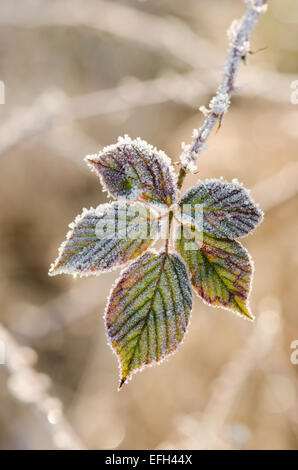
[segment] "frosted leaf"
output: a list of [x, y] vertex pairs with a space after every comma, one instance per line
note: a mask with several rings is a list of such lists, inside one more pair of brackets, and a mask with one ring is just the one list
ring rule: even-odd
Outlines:
[[234, 240], [222, 239], [206, 233], [198, 233], [194, 231], [194, 227], [184, 225], [179, 228], [179, 236], [176, 237], [176, 248], [183, 258], [189, 270], [192, 284], [196, 292], [204, 301], [213, 306], [223, 307], [246, 317], [250, 319], [254, 318], [249, 309], [248, 301], [253, 273], [253, 265], [247, 250], [238, 242]]
[[229, 39], [230, 46], [232, 46], [235, 42], [237, 38], [238, 33], [241, 26], [241, 21], [237, 19], [235, 19], [227, 31], [227, 35]]
[[[205, 106], [200, 106], [199, 109], [205, 118], [206, 117], [210, 114], [210, 110]], [[196, 136], [192, 137], [195, 139], [196, 139], [200, 136], [198, 135]]]
[[[263, 218], [263, 213], [250, 196], [247, 190], [235, 180], [231, 183], [217, 179], [202, 181], [197, 186], [190, 189], [182, 198], [179, 203], [181, 210], [177, 215], [179, 220], [195, 224], [198, 230], [203, 230], [218, 237], [233, 239], [245, 236], [253, 231], [261, 222]], [[199, 221], [200, 225], [196, 222]]]
[[132, 140], [126, 136], [123, 138], [119, 138], [117, 144], [112, 145], [103, 149], [98, 155], [86, 157], [87, 165], [99, 175], [104, 188], [112, 197], [120, 199], [135, 200], [139, 198], [147, 202], [161, 206], [169, 206], [176, 201], [177, 195], [176, 176], [171, 165], [171, 162], [164, 152], [158, 150], [139, 138], [135, 140]]
[[85, 209], [70, 226], [71, 230], [67, 234], [66, 241], [60, 246], [58, 258], [51, 267], [49, 274], [54, 275], [63, 273], [84, 275], [97, 274], [123, 264], [136, 258], [156, 240], [159, 232], [159, 220], [156, 213], [152, 210], [140, 203], [115, 203], [99, 205], [96, 209]]
[[111, 293], [106, 314], [106, 322], [108, 337], [111, 345], [118, 358], [121, 371], [121, 378], [120, 387], [136, 372], [142, 370], [144, 366], [151, 365], [161, 362], [170, 354], [176, 351], [178, 345], [182, 340], [189, 322], [192, 303], [192, 297], [191, 288], [186, 267], [181, 257], [177, 254], [163, 252], [159, 254], [150, 251], [146, 253], [127, 269], [122, 274]]
[[211, 99], [209, 106], [211, 112], [218, 116], [222, 116], [223, 115], [227, 112], [230, 105], [230, 97], [229, 93], [225, 93], [219, 92]]
[[188, 152], [183, 151], [180, 156], [181, 167], [187, 172], [195, 174], [197, 170], [197, 166], [195, 162], [196, 158], [198, 155], [197, 153], [195, 154]]

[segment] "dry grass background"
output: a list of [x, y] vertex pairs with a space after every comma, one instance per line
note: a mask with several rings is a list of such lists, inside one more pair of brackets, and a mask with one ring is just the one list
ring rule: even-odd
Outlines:
[[[138, 375], [118, 394], [117, 362], [106, 341], [102, 316], [109, 291], [118, 273], [75, 281], [68, 277], [48, 278], [47, 272], [70, 221], [84, 208], [106, 201], [98, 181], [82, 163], [83, 156], [115, 141], [118, 135], [140, 136], [168, 153], [174, 161], [178, 159], [181, 141], [189, 141], [192, 129], [203, 120], [196, 107], [207, 103], [216, 88], [227, 43], [226, 30], [232, 19], [242, 14], [244, 6], [240, 0], [199, 0], [97, 1], [38, 0], [20, 2], [2, 0], [0, 7], [0, 78], [6, 84], [6, 104], [0, 107], [0, 233], [0, 321], [3, 326], [2, 336], [10, 331], [9, 368], [0, 365], [0, 448], [5, 449], [33, 449], [83, 447], [99, 449], [210, 448], [293, 449], [298, 447], [298, 367], [290, 362], [290, 343], [298, 338], [297, 287], [298, 273], [297, 234], [298, 187], [297, 152], [298, 126], [298, 108], [290, 102], [290, 82], [298, 76], [297, 24], [298, 6], [296, 0], [272, 0], [253, 37], [253, 50], [267, 46], [266, 50], [250, 57], [248, 69], [243, 67], [238, 81], [247, 85], [235, 98], [221, 130], [209, 139], [209, 147], [199, 160], [199, 178], [214, 177], [239, 178], [267, 211], [264, 222], [254, 235], [243, 241], [255, 260], [256, 274], [250, 303], [258, 321], [251, 324], [226, 311], [208, 307], [196, 298], [189, 331], [178, 353], [160, 366], [148, 369]], [[128, 18], [122, 11], [109, 18], [109, 7], [130, 7]], [[198, 175], [186, 179], [185, 187], [195, 182]], [[147, 28], [140, 30], [145, 17]], [[16, 351], [15, 340], [22, 349]]]

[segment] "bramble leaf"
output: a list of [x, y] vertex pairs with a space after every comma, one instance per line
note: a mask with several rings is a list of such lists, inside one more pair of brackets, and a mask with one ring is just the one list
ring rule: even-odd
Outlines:
[[66, 241], [60, 246], [58, 258], [51, 267], [49, 274], [54, 275], [63, 273], [84, 275], [97, 274], [123, 264], [138, 257], [156, 240], [159, 232], [159, 220], [156, 213], [152, 210], [140, 203], [115, 203], [99, 205], [96, 209], [85, 209], [70, 226], [71, 229], [67, 235]]
[[163, 252], [159, 254], [151, 251], [146, 253], [122, 273], [121, 277], [112, 291], [106, 313], [106, 322], [109, 341], [118, 358], [121, 370], [120, 388], [133, 373], [142, 370], [144, 366], [160, 362], [177, 349], [178, 345], [182, 340], [189, 322], [192, 303], [192, 297], [191, 288], [186, 267], [180, 256], [176, 253], [169, 253]]
[[203, 231], [221, 238], [226, 238], [233, 239], [245, 236], [254, 230], [258, 224], [262, 221], [263, 213], [251, 198], [248, 191], [235, 180], [231, 183], [217, 179], [202, 181], [197, 186], [190, 189], [181, 199], [179, 203], [181, 210], [179, 217], [181, 222], [185, 221], [194, 224], [199, 231]]
[[205, 233], [199, 233], [195, 230], [194, 226], [180, 225], [176, 233], [177, 237], [175, 242], [176, 248], [183, 258], [189, 270], [192, 284], [197, 294], [210, 305], [215, 306], [223, 307], [245, 316], [252, 320], [254, 318], [250, 311], [248, 304], [248, 300], [253, 272], [253, 265], [247, 250], [238, 242], [234, 240], [224, 239], [220, 239], [213, 235]]
[[177, 197], [176, 176], [172, 168], [170, 160], [164, 152], [158, 150], [139, 138], [135, 140], [132, 140], [126, 136], [123, 138], [119, 138], [117, 144], [112, 145], [105, 148], [97, 155], [87, 156], [85, 159], [89, 167], [97, 173], [105, 190], [107, 190], [112, 197], [120, 199], [135, 200], [139, 198], [147, 202], [160, 206], [169, 206], [176, 201]]

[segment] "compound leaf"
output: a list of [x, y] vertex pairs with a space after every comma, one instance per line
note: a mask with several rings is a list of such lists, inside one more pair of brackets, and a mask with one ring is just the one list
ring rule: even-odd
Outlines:
[[192, 303], [192, 297], [191, 288], [186, 267], [179, 254], [163, 252], [159, 254], [151, 251], [146, 253], [124, 271], [112, 292], [108, 303], [106, 315], [106, 322], [109, 341], [118, 358], [121, 370], [120, 388], [132, 374], [140, 370], [145, 366], [160, 362], [176, 350], [184, 335], [189, 321]]
[[85, 209], [70, 226], [71, 229], [67, 235], [66, 241], [60, 246], [58, 258], [51, 267], [49, 274], [54, 275], [63, 273], [84, 275], [97, 274], [123, 264], [136, 258], [156, 240], [159, 232], [159, 220], [155, 212], [140, 203], [116, 203], [99, 205], [96, 209]]
[[184, 221], [194, 224], [199, 231], [203, 231], [221, 238], [225, 238], [234, 239], [239, 237], [243, 237], [254, 230], [258, 224], [262, 221], [263, 213], [251, 198], [248, 191], [235, 180], [231, 183], [217, 179], [214, 179], [199, 183], [199, 185], [190, 189], [182, 198], [179, 203], [181, 211], [178, 215], [180, 221]]
[[123, 138], [119, 138], [117, 144], [112, 145], [105, 148], [98, 155], [88, 156], [85, 159], [89, 167], [97, 173], [101, 180], [103, 186], [114, 198], [130, 200], [135, 200], [139, 198], [147, 202], [160, 206], [169, 206], [175, 202], [177, 198], [177, 194], [176, 177], [171, 165], [170, 160], [164, 152], [158, 150], [139, 138], [135, 140], [132, 140], [126, 136]]
[[190, 272], [192, 285], [199, 296], [210, 305], [226, 308], [253, 320], [254, 318], [250, 311], [248, 304], [248, 300], [253, 272], [253, 265], [247, 250], [238, 242], [234, 240], [224, 239], [220, 239], [213, 235], [205, 233], [198, 233], [193, 226], [180, 225], [176, 233], [176, 248], [183, 258]]

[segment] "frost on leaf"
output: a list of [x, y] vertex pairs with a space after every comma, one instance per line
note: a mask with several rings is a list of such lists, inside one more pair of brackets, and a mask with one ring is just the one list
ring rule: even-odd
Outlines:
[[[194, 227], [182, 225], [177, 232], [176, 248], [183, 258], [189, 270], [192, 284], [196, 292], [204, 301], [214, 306], [223, 307], [245, 316], [250, 319], [254, 318], [251, 313], [248, 304], [248, 300], [253, 272], [253, 265], [248, 253], [240, 243], [234, 240], [218, 238], [213, 235], [205, 233], [194, 236]], [[200, 243], [196, 242], [200, 239]]]
[[86, 156], [87, 165], [99, 175], [104, 188], [115, 198], [131, 200], [142, 199], [147, 202], [162, 206], [169, 206], [175, 202], [177, 196], [176, 177], [172, 168], [170, 160], [163, 152], [158, 150], [141, 139], [132, 140], [126, 136], [123, 138], [119, 138], [117, 144], [112, 145], [105, 148], [98, 155]]
[[235, 180], [231, 183], [217, 179], [212, 179], [198, 184], [198, 186], [191, 188], [182, 198], [179, 204], [181, 209], [179, 220], [195, 224], [197, 229], [219, 237], [233, 239], [244, 236], [253, 231], [262, 220], [263, 216], [262, 212], [251, 198], [247, 190]]
[[176, 350], [184, 335], [189, 321], [192, 303], [191, 288], [186, 267], [184, 263], [178, 254], [163, 252], [159, 254], [152, 252], [147, 252], [126, 270], [122, 274], [111, 294], [106, 313], [106, 322], [109, 341], [118, 358], [121, 370], [120, 388], [132, 374], [140, 370], [145, 366], [160, 362]]
[[70, 226], [71, 229], [67, 235], [66, 241], [60, 246], [58, 258], [52, 266], [49, 273], [53, 275], [64, 273], [86, 275], [99, 273], [121, 265], [137, 257], [153, 243], [157, 237], [159, 229], [159, 221], [155, 212], [140, 203], [116, 203], [99, 205], [96, 209], [85, 209]]

